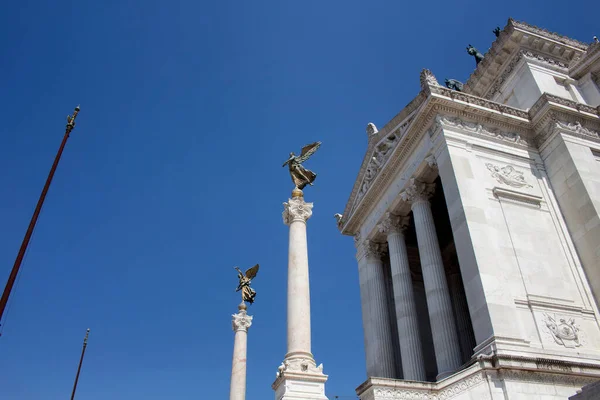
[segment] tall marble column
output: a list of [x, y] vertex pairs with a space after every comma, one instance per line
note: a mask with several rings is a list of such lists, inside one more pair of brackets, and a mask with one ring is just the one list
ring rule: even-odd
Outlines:
[[463, 362], [468, 361], [472, 356], [474, 352], [475, 340], [468, 308], [468, 305], [464, 291], [462, 287], [463, 285], [460, 272], [455, 272], [448, 277], [449, 282], [448, 282], [450, 291], [452, 298], [456, 320], [460, 346], [462, 353], [462, 358]]
[[408, 218], [396, 216], [388, 213], [379, 226], [379, 231], [387, 235], [391, 267], [394, 298], [400, 346], [403, 375], [404, 380], [426, 381], [426, 375], [423, 356], [412, 281], [403, 230], [408, 226]]
[[296, 189], [292, 193], [292, 197], [284, 205], [283, 219], [285, 224], [289, 226], [288, 283], [287, 304], [287, 353], [282, 364], [278, 370], [276, 379], [272, 386], [275, 391], [275, 400], [310, 399], [327, 400], [324, 385], [328, 377], [322, 373], [322, 364], [317, 367], [311, 351], [310, 298], [306, 222], [312, 215], [313, 204], [305, 202], [301, 191]]
[[386, 283], [383, 268], [382, 255], [383, 245], [366, 239], [359, 247], [357, 257], [359, 261], [359, 274], [365, 343], [367, 370], [368, 377], [396, 378], [393, 342], [386, 293]]
[[246, 371], [247, 349], [247, 332], [252, 323], [252, 316], [247, 315], [246, 306], [243, 302], [238, 306], [239, 313], [233, 315], [232, 326], [235, 333], [234, 342], [234, 348], [232, 364], [232, 369], [230, 387], [230, 400], [245, 400], [246, 390]]
[[434, 184], [427, 184], [420, 182], [413, 178], [401, 194], [403, 200], [411, 203], [415, 225], [424, 283], [438, 371], [437, 380], [443, 379], [453, 373], [461, 366], [461, 353], [453, 313], [452, 305], [434, 221], [429, 200], [434, 191]]

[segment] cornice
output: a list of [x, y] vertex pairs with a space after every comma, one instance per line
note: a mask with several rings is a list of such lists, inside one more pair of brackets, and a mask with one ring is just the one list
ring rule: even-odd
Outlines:
[[565, 45], [573, 47], [583, 51], [587, 50], [588, 44], [579, 41], [557, 33], [549, 31], [549, 30], [532, 25], [521, 21], [517, 21], [511, 18], [510, 17], [508, 23], [517, 29], [543, 37], [547, 39], [556, 41], [561, 43]]
[[525, 23], [519, 22], [509, 19], [507, 24], [479, 64], [471, 74], [464, 86], [464, 92], [490, 99], [496, 94], [519, 61], [525, 57], [528, 61], [542, 64], [546, 67], [566, 73], [569, 64], [573, 59], [581, 56], [588, 46], [580, 42]]
[[527, 142], [521, 139], [528, 136], [522, 125], [529, 122], [529, 114], [525, 111], [439, 86], [427, 84], [418, 97], [422, 97], [426, 100], [420, 101], [420, 108], [405, 121], [405, 125], [397, 127], [401, 133], [393, 148], [388, 149], [383, 159], [377, 152], [382, 142], [370, 141], [368, 149], [352, 191], [339, 224], [339, 228], [343, 234], [350, 235], [356, 234], [360, 221], [364, 218], [382, 194], [382, 190], [389, 185], [408, 158], [413, 149], [433, 123], [436, 115], [442, 113], [462, 117], [506, 130], [504, 134], [492, 129], [471, 133], [478, 134], [491, 140], [517, 146], [527, 146]]
[[485, 90], [482, 97], [488, 99], [492, 99], [502, 88], [508, 79], [510, 75], [518, 69], [517, 67], [521, 65], [521, 61], [526, 62], [530, 62], [561, 73], [568, 74], [568, 66], [565, 62], [528, 50], [519, 50], [509, 61], [498, 76]]
[[387, 124], [384, 128], [387, 133], [376, 140], [371, 140], [356, 181], [338, 226], [341, 232], [346, 235], [356, 235], [362, 222], [404, 166], [412, 152], [428, 130], [433, 134], [438, 131], [438, 125], [457, 130], [461, 133], [486, 140], [517, 148], [536, 149], [557, 131], [576, 137], [587, 139], [600, 143], [600, 109], [549, 94], [543, 94], [529, 111], [522, 110], [465, 93], [459, 92], [426, 82], [423, 89], [411, 104], [419, 104], [418, 108], [397, 114], [405, 119]]
[[585, 53], [571, 62], [569, 66], [569, 75], [572, 77], [577, 79], [583, 76], [595, 66], [597, 67], [595, 72], [600, 71], [600, 43], [596, 42], [590, 45]]

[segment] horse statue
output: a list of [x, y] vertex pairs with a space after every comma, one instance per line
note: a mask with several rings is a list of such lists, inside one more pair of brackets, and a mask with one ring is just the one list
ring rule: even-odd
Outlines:
[[477, 65], [483, 60], [484, 56], [482, 53], [481, 53], [474, 47], [473, 47], [470, 43], [466, 49], [468, 54], [474, 56], [476, 61], [476, 65]]
[[463, 83], [457, 80], [453, 79], [445, 79], [445, 84], [447, 88], [461, 92], [463, 91]]

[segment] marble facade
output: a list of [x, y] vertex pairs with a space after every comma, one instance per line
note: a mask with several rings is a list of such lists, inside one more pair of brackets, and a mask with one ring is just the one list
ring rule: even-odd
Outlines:
[[[600, 43], [590, 45], [511, 19], [459, 93], [441, 86], [430, 70], [421, 71], [421, 92], [380, 131], [371, 123], [367, 126], [368, 148], [350, 198], [338, 223], [341, 233], [355, 237], [365, 342], [367, 380], [356, 391], [362, 400], [419, 398], [564, 399], [574, 395], [583, 386], [600, 380], [600, 139]], [[390, 286], [394, 296], [384, 295]]]

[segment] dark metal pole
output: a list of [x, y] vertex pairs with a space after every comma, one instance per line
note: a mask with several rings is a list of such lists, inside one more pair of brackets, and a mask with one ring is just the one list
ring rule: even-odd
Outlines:
[[47, 193], [68, 138], [75, 125], [75, 120], [80, 109], [78, 105], [74, 111], [73, 115], [67, 117], [66, 131], [59, 149], [56, 156], [37, 204], [29, 225], [17, 256], [0, 301], [0, 321], [1, 321], [19, 270], [38, 218]]
[[74, 400], [76, 390], [80, 373], [81, 368], [84, 357], [85, 351], [87, 346], [87, 342], [90, 330], [91, 329], [87, 329], [83, 344], [82, 352], [76, 376], [72, 393], [71, 398], [71, 400]]

